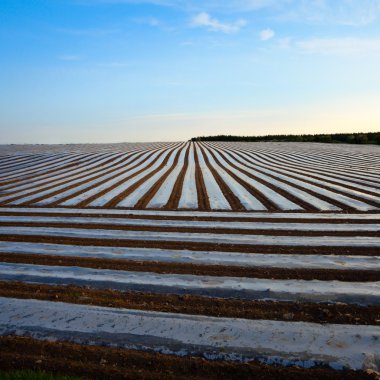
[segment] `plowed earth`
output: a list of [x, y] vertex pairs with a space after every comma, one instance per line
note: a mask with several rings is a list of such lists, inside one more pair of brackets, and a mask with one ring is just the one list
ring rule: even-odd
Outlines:
[[161, 294], [128, 291], [124, 292], [107, 289], [98, 289], [76, 286], [56, 286], [41, 284], [27, 284], [20, 282], [0, 282], [0, 297], [30, 298], [71, 303], [144, 310], [222, 317], [274, 320], [299, 321], [321, 323], [372, 325], [380, 325], [380, 306], [365, 307], [342, 304], [321, 304], [301, 302], [253, 301], [233, 299], [223, 299], [189, 295]]
[[117, 349], [93, 346], [86, 346], [64, 342], [51, 342], [37, 341], [30, 338], [10, 337], [0, 337], [0, 366], [1, 370], [24, 369], [42, 370], [52, 373], [79, 376], [89, 379], [169, 379], [175, 380], [184, 378], [199, 380], [213, 379], [217, 380], [224, 379], [308, 380], [316, 379], [323, 380], [375, 380], [374, 376], [361, 371], [335, 371], [325, 368], [305, 369], [294, 367], [269, 366], [256, 363], [241, 363], [214, 361], [208, 361], [201, 358], [190, 357], [184, 358], [154, 353], [142, 352], [124, 349]]

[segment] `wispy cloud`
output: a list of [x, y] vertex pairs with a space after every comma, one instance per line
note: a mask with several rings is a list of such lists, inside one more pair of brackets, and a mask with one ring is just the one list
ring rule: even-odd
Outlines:
[[267, 41], [271, 39], [275, 36], [275, 32], [271, 29], [267, 28], [269, 29], [265, 29], [260, 32], [260, 39], [263, 41]]
[[218, 19], [211, 17], [207, 12], [201, 12], [192, 19], [192, 25], [196, 27], [205, 27], [208, 31], [222, 32], [228, 34], [236, 33], [240, 31], [240, 29], [248, 23], [244, 20], [238, 20], [233, 23], [221, 23]]
[[153, 28], [157, 28], [163, 31], [168, 32], [172, 32], [176, 29], [166, 21], [169, 21], [167, 20], [162, 20], [152, 16], [146, 16], [148, 17], [143, 17], [133, 18], [130, 20], [134, 23], [139, 25], [148, 26]]
[[283, 49], [290, 49], [308, 54], [331, 55], [356, 55], [365, 56], [371, 54], [380, 54], [380, 38], [360, 38], [349, 36], [344, 37], [334, 37], [318, 38], [298, 39], [289, 37], [285, 37], [277, 39], [276, 44], [277, 47]]
[[119, 4], [149, 4], [160, 6], [170, 7], [190, 12], [197, 12], [240, 13], [257, 11], [263, 9], [268, 9], [272, 13], [271, 17], [280, 20], [316, 24], [330, 24], [354, 26], [364, 26], [372, 23], [380, 18], [380, 0], [205, 0], [201, 1], [197, 0], [71, 0], [78, 4], [92, 5], [107, 4], [105, 5]]
[[354, 54], [361, 53], [367, 53], [380, 52], [380, 39], [370, 39], [347, 37], [345, 38], [317, 38], [306, 40], [299, 41], [295, 43], [295, 46], [304, 51], [310, 53], [315, 53], [329, 55]]
[[231, 12], [238, 12], [251, 11], [264, 8], [271, 6], [277, 7], [280, 4], [289, 2], [289, 0], [205, 0], [201, 1], [197, 0], [72, 0], [78, 4], [92, 5], [97, 4], [149, 4], [161, 6], [175, 7], [175, 8], [192, 11], [208, 10], [212, 11]]
[[132, 21], [137, 24], [139, 24], [148, 25], [154, 27], [158, 27], [162, 25], [162, 22], [158, 19], [155, 17], [153, 17], [149, 16], [151, 17], [134, 18]]
[[277, 46], [282, 49], [286, 49], [290, 47], [292, 40], [290, 37], [284, 37], [277, 40]]
[[193, 46], [194, 44], [194, 42], [189, 40], [185, 40], [187, 41], [183, 41], [178, 44], [181, 46]]
[[288, 5], [284, 6], [275, 18], [285, 21], [292, 21], [315, 24], [330, 24], [352, 26], [364, 26], [370, 24], [380, 18], [380, 0], [294, 0], [290, 0]]

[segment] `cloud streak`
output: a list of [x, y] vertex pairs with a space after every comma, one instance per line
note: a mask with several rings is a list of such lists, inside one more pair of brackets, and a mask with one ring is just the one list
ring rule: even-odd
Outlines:
[[205, 0], [201, 1], [197, 0], [73, 0], [75, 3], [87, 5], [106, 4], [149, 4], [160, 6], [174, 7], [175, 8], [191, 11], [197, 11], [205, 10], [225, 12], [239, 12], [252, 11], [273, 6], [277, 6], [280, 4], [289, 2], [289, 0]]
[[342, 55], [362, 53], [380, 53], [380, 39], [369, 39], [359, 38], [348, 37], [344, 38], [318, 38], [299, 41], [295, 43], [296, 47], [308, 53], [316, 53], [328, 55]]
[[233, 23], [221, 23], [218, 19], [211, 17], [207, 12], [201, 12], [193, 18], [191, 24], [195, 27], [203, 27], [210, 31], [217, 32], [222, 32], [226, 34], [231, 34], [239, 32], [241, 28], [245, 26], [248, 23], [244, 20], [238, 20]]
[[89, 5], [97, 5], [101, 4], [105, 5], [120, 4], [148, 4], [175, 8], [183, 11], [196, 12], [243, 13], [247, 13], [264, 9], [269, 9], [277, 20], [297, 22], [311, 24], [331, 24], [351, 26], [364, 26], [372, 23], [379, 19], [380, 15], [380, 0], [205, 0], [201, 1], [197, 0], [73, 0], [76, 4]]
[[269, 29], [265, 29], [260, 32], [260, 37], [261, 41], [267, 41], [271, 39], [275, 36], [275, 32], [271, 29], [267, 28]]
[[282, 21], [290, 21], [310, 24], [329, 25], [327, 24], [351, 26], [355, 27], [368, 25], [379, 19], [380, 13], [380, 0], [295, 0], [289, 0], [288, 5], [284, 4], [276, 18]]

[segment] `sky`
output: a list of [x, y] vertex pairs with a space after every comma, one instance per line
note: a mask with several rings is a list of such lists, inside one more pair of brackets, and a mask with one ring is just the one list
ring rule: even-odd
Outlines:
[[195, 136], [221, 134], [247, 135], [358, 132], [380, 131], [380, 0], [105, 0], [0, 0], [0, 143], [88, 143], [186, 140]]

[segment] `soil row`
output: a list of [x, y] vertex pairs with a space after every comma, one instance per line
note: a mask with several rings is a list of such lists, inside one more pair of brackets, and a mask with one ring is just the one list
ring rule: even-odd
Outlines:
[[[136, 161], [141, 157], [148, 152], [143, 152], [137, 156], [127, 164], [124, 171], [118, 172], [112, 176], [103, 180], [100, 182], [95, 184], [90, 187], [85, 189], [85, 191], [90, 191], [92, 189], [116, 178], [125, 175], [129, 172], [139, 167], [155, 154], [159, 150], [152, 150], [144, 159], [141, 163]], [[140, 173], [145, 170], [145, 166], [139, 170], [132, 174], [131, 174], [124, 178], [119, 180], [114, 184], [109, 186], [105, 189], [101, 190], [95, 194], [88, 197], [80, 202], [75, 206], [76, 208], [85, 207], [93, 201], [98, 198], [129, 180]], [[76, 196], [84, 192], [84, 191], [77, 191]], [[160, 152], [158, 158], [161, 154]]]
[[[293, 202], [294, 203], [300, 205], [305, 211], [310, 212], [318, 212], [318, 209], [312, 205], [295, 196], [288, 192], [276, 186], [272, 183], [259, 177], [254, 175], [248, 171], [243, 169], [239, 167], [232, 161], [230, 157], [225, 154], [223, 149], [223, 153], [219, 151], [220, 154], [226, 162], [238, 172], [240, 172], [244, 174], [250, 178], [260, 183]], [[214, 157], [215, 155], [210, 149], [210, 152]], [[249, 168], [248, 164], [243, 166]], [[223, 166], [225, 169], [227, 167]], [[274, 178], [276, 177], [271, 177]]]
[[[348, 211], [354, 211], [352, 208], [348, 207], [344, 204], [335, 200], [315, 192], [306, 187], [298, 185], [284, 179], [280, 179], [276, 176], [276, 172], [272, 171], [269, 173], [263, 171], [261, 167], [256, 166], [252, 167], [253, 164], [257, 164], [257, 162], [251, 162], [251, 160], [241, 154], [243, 152], [234, 151], [235, 154], [244, 161], [239, 161], [240, 164], [249, 169], [253, 169], [257, 172], [275, 180], [279, 180], [279, 181], [292, 187], [303, 191], [315, 197], [323, 200], [338, 207], [343, 210]], [[228, 154], [231, 149], [223, 149], [223, 152], [219, 151], [219, 152], [224, 159], [234, 167], [237, 171], [241, 171], [249, 177], [262, 182], [264, 184], [269, 187], [273, 190], [277, 192], [279, 190], [277, 186], [272, 184], [269, 180], [263, 180], [259, 177], [254, 175], [247, 171], [239, 167], [232, 162], [232, 158]], [[314, 206], [285, 191], [280, 189], [280, 193], [293, 202], [300, 205], [310, 212], [315, 212], [319, 210]], [[265, 166], [264, 169], [268, 169]]]
[[103, 223], [95, 224], [87, 224], [85, 220], [81, 223], [74, 223], [70, 224], [69, 218], [66, 223], [50, 222], [16, 222], [12, 221], [6, 222], [0, 222], [0, 226], [31, 227], [53, 227], [65, 229], [71, 228], [113, 230], [136, 231], [165, 232], [192, 233], [232, 234], [247, 235], [285, 236], [317, 236], [350, 237], [354, 236], [371, 237], [380, 237], [380, 231], [314, 231], [292, 230], [251, 229], [239, 229], [200, 227], [185, 227], [153, 226], [134, 225], [102, 224]]
[[276, 320], [280, 321], [342, 324], [359, 325], [380, 325], [380, 306], [371, 305], [366, 307], [338, 303], [338, 304], [298, 302], [266, 301], [262, 300], [247, 300], [212, 298], [192, 295], [158, 294], [146, 292], [122, 291], [107, 289], [99, 289], [70, 285], [66, 286], [62, 285], [28, 284], [21, 282], [0, 282], [0, 297], [6, 297], [24, 299], [33, 299], [108, 307], [196, 315], [201, 315], [217, 317], [238, 318], [257, 320]]
[[[291, 182], [283, 179], [280, 179], [281, 182], [294, 188], [298, 189], [339, 208], [345, 211], [351, 212], [356, 211], [352, 208], [334, 199], [314, 191], [308, 188], [306, 181], [302, 181], [303, 186]], [[265, 167], [263, 168], [255, 166], [254, 170], [258, 172], [276, 180], [279, 180], [276, 175], [278, 173], [274, 170], [268, 173], [261, 169], [269, 169]], [[239, 163], [248, 168], [252, 168], [252, 162], [240, 153], [235, 151], [234, 153], [245, 161]], [[294, 196], [286, 197], [290, 199], [296, 203], [299, 203], [298, 198]], [[313, 206], [309, 204], [306, 210], [310, 211], [314, 211], [317, 209]], [[248, 171], [244, 173], [254, 178]], [[295, 178], [292, 176], [287, 174], [288, 177]], [[277, 191], [275, 186], [273, 190]], [[222, 157], [223, 155], [226, 153], [222, 153]], [[239, 167], [238, 170], [242, 170]]]
[[[153, 152], [159, 149], [169, 148], [169, 146], [163, 147], [150, 147], [149, 149], [141, 147], [133, 149], [128, 151], [112, 154], [104, 153], [98, 156], [90, 153], [79, 155], [79, 158], [72, 164], [68, 164], [64, 166], [45, 171], [41, 173], [26, 175], [21, 175], [21, 179], [9, 180], [3, 182], [3, 185], [14, 184], [11, 188], [17, 188], [20, 181], [24, 184], [25, 180], [34, 179], [30, 184], [32, 185], [34, 181], [38, 180], [40, 176], [46, 177], [47, 174], [58, 175], [70, 168], [79, 169], [83, 169], [79, 174], [85, 174], [86, 170], [86, 165], [89, 164], [93, 165], [105, 159], [105, 161], [101, 163], [101, 166], [105, 166], [123, 156], [126, 156], [121, 160], [117, 162], [120, 163], [125, 161], [133, 156], [138, 157], [145, 153], [149, 152]], [[97, 164], [92, 170], [96, 173], [103, 169]], [[48, 179], [47, 181], [43, 182], [49, 183]], [[131, 162], [135, 161], [134, 158]]]
[[0, 253], [0, 262], [58, 266], [73, 266], [89, 268], [131, 271], [142, 272], [150, 272], [162, 274], [183, 274], [209, 276], [239, 277], [283, 280], [287, 279], [308, 280], [358, 282], [369, 282], [380, 281], [380, 270], [371, 270], [307, 269], [285, 268], [255, 267], [250, 267], [218, 265], [212, 265], [184, 263], [177, 263], [142, 261], [120, 260], [115, 259], [56, 256], [28, 254]]
[[[337, 200], [321, 194], [316, 192], [312, 190], [307, 187], [308, 184], [314, 185], [323, 189], [331, 191], [335, 193], [344, 195], [349, 197], [366, 203], [374, 206], [378, 208], [380, 204], [377, 202], [364, 199], [359, 195], [357, 196], [353, 194], [348, 194], [342, 191], [330, 188], [326, 185], [317, 184], [310, 180], [298, 178], [295, 174], [284, 173], [277, 169], [257, 161], [253, 162], [252, 159], [242, 156], [240, 152], [234, 151], [235, 154], [244, 159], [245, 163], [240, 163], [245, 166], [248, 167], [253, 164], [255, 170], [261, 173], [276, 179], [276, 174], [283, 174], [290, 178], [302, 181], [303, 185], [301, 186], [285, 180], [281, 179], [281, 182], [285, 183], [291, 186], [299, 189], [309, 193], [314, 196], [338, 207], [339, 207], [343, 210], [353, 211], [355, 209]], [[375, 194], [363, 190], [359, 190], [364, 193], [372, 195]], [[270, 170], [272, 174], [267, 173], [261, 170], [263, 169]], [[228, 151], [226, 148], [224, 151]], [[293, 173], [290, 169], [289, 171]]]
[[[38, 181], [38, 175], [32, 176], [32, 182], [30, 182], [30, 187], [27, 188], [28, 192], [27, 196], [38, 194], [43, 191], [52, 190], [48, 195], [36, 198], [31, 203], [36, 202], [50, 196], [58, 194], [67, 190], [73, 187], [81, 185], [110, 173], [114, 170], [110, 166], [106, 167], [109, 163], [119, 158], [123, 155], [121, 154], [116, 157], [114, 157], [92, 168], [91, 169], [90, 178], [86, 178], [89, 174], [86, 172], [89, 170], [84, 167], [79, 174], [73, 174], [79, 176], [72, 179], [72, 174], [68, 173], [64, 179], [60, 179], [55, 183], [51, 184], [52, 181], [47, 180], [42, 184], [37, 186], [33, 186], [34, 182]], [[18, 190], [16, 185], [11, 192], [7, 193], [7, 195], [15, 195], [1, 203], [5, 204], [20, 199], [27, 195], [18, 194], [26, 189]], [[57, 186], [67, 185], [67, 186], [62, 189], [54, 191]], [[120, 162], [126, 161], [132, 154], [130, 155], [126, 155]], [[85, 179], [73, 185], [69, 184], [74, 180], [81, 180]], [[101, 157], [94, 162], [101, 161], [102, 157]], [[60, 174], [60, 170], [56, 175]], [[43, 173], [41, 174], [45, 175], [48, 173]]]
[[[243, 167], [250, 168], [254, 165], [255, 170], [271, 178], [278, 179], [276, 175], [282, 173], [277, 165], [265, 162], [261, 157], [258, 161], [244, 155], [245, 149], [235, 150], [222, 147], [213, 147], [203, 144], [198, 144], [199, 150], [195, 149], [194, 154], [196, 173], [196, 180], [199, 210], [209, 210], [210, 206], [201, 168], [199, 164], [198, 153], [203, 154], [206, 165], [211, 172], [220, 189], [234, 211], [245, 210], [238, 197], [231, 189], [229, 185], [220, 175], [214, 166], [210, 164], [206, 151], [215, 159], [216, 163], [249, 192], [263, 203], [269, 211], [281, 211], [275, 203], [268, 199], [266, 195], [253, 187], [239, 177], [238, 173], [240, 172], [272, 189], [302, 207], [307, 211], [317, 211], [316, 207], [294, 196], [272, 184], [270, 180], [263, 180], [236, 165], [230, 155], [231, 150], [243, 160]], [[33, 204], [44, 199], [85, 184], [90, 180], [100, 180], [100, 182], [55, 201], [52, 201], [51, 205], [61, 203], [110, 180], [110, 178], [102, 180], [102, 176], [112, 174], [118, 168], [104, 167], [104, 163], [92, 173], [89, 179], [83, 170], [78, 178], [83, 180], [73, 185], [69, 172], [67, 178], [59, 181], [59, 185], [68, 184], [64, 189], [54, 190], [57, 184], [50, 184], [44, 180], [45, 187], [41, 189], [31, 187], [28, 195], [36, 195], [35, 199], [25, 202], [24, 204]], [[146, 171], [165, 153], [166, 157], [160, 166], [117, 195], [107, 203], [107, 207], [114, 207], [123, 199], [140, 186], [166, 165], [170, 154], [173, 150], [179, 147], [179, 144], [166, 147], [161, 151], [153, 161], [135, 173], [93, 196], [80, 202], [78, 207], [84, 207], [107, 192], [115, 188], [126, 181]], [[310, 179], [302, 179], [302, 184], [295, 184], [285, 179], [280, 179], [283, 183], [299, 189], [340, 208], [345, 211], [356, 211], [353, 207], [348, 206], [341, 202], [332, 195], [323, 195], [309, 188], [307, 184], [314, 184], [313, 180], [314, 176], [310, 175]], [[187, 147], [185, 146], [178, 151], [174, 162], [168, 170], [155, 182], [150, 191], [136, 204], [135, 209], [144, 209], [153, 197], [167, 177], [174, 169], [177, 163], [180, 152]], [[328, 184], [341, 185], [337, 182], [326, 180], [326, 184], [316, 184], [319, 188], [329, 190], [337, 194], [341, 194], [374, 206], [380, 205], [376, 200], [365, 199], [358, 194], [346, 194], [343, 190], [330, 188]], [[182, 171], [175, 187], [170, 195], [170, 202], [163, 208], [168, 209], [174, 209], [178, 203], [177, 198], [181, 195], [173, 193], [182, 190], [186, 166]], [[119, 164], [133, 156], [133, 160], [129, 162], [129, 166], [143, 154], [149, 151], [151, 156], [157, 149], [152, 150], [131, 152], [122, 159]], [[13, 188], [14, 197], [3, 201], [4, 205], [16, 200], [23, 199], [24, 195], [18, 195], [17, 186]], [[288, 168], [289, 172], [285, 175], [289, 178], [298, 179], [296, 169]], [[229, 169], [214, 155], [217, 150], [221, 156], [234, 170]], [[377, 196], [376, 191], [359, 190], [364, 194]], [[51, 190], [51, 194], [38, 196], [43, 190]], [[121, 156], [121, 152], [118, 156], [106, 161], [108, 163]], [[355, 186], [347, 185], [347, 189], [356, 190]], [[186, 155], [186, 165], [188, 161], [188, 144]], [[270, 169], [271, 173], [266, 173], [265, 169]], [[133, 169], [128, 167], [125, 172]], [[67, 169], [71, 165], [63, 167]], [[113, 178], [121, 174], [115, 174]]]
[[198, 209], [201, 210], [207, 211], [211, 210], [210, 202], [208, 196], [204, 179], [202, 171], [199, 162], [198, 152], [194, 145], [194, 151], [195, 171], [195, 175], [197, 192], [198, 204]]
[[78, 376], [89, 379], [142, 379], [146, 380], [161, 379], [174, 380], [188, 378], [196, 380], [245, 379], [260, 379], [307, 380], [311, 379], [328, 380], [375, 380], [374, 376], [361, 371], [335, 371], [327, 368], [305, 369], [294, 367], [269, 366], [256, 363], [242, 363], [219, 361], [208, 361], [201, 358], [189, 357], [184, 358], [154, 353], [94, 346], [87, 346], [64, 342], [54, 342], [38, 341], [30, 338], [9, 336], [0, 338], [0, 369], [4, 370], [23, 369], [29, 369], [63, 375]]
[[232, 252], [251, 253], [299, 254], [342, 255], [379, 256], [379, 251], [378, 247], [323, 247], [301, 246], [277, 246], [259, 245], [227, 244], [200, 243], [194, 242], [159, 241], [127, 240], [110, 239], [76, 238], [56, 236], [32, 235], [9, 235], [0, 235], [0, 241], [22, 242], [41, 243], [66, 244], [74, 245], [93, 246], [129, 247], [142, 248], [155, 248], [181, 250], [202, 251]]
[[[31, 162], [27, 165], [24, 165], [20, 168], [16, 168], [13, 170], [8, 170], [6, 173], [2, 173], [0, 180], [4, 185], [8, 185], [16, 182], [23, 181], [27, 179], [31, 179], [42, 174], [50, 174], [58, 171], [59, 172], [66, 169], [71, 167], [80, 165], [89, 161], [95, 157], [91, 154], [86, 154], [82, 155], [76, 155], [76, 159], [66, 164], [62, 165], [62, 162], [72, 158], [68, 155], [62, 158], [58, 161], [56, 157], [51, 157], [46, 160], [41, 160], [37, 163], [38, 162]], [[103, 157], [95, 158], [94, 162], [99, 161]], [[35, 166], [43, 164], [43, 167], [37, 167]], [[6, 179], [11, 175], [15, 175], [14, 177]], [[37, 170], [31, 173], [30, 170]], [[47, 169], [46, 168], [47, 166], [51, 166]]]
[[[357, 187], [354, 186], [357, 185], [362, 186], [364, 184], [357, 179], [351, 175], [347, 176], [345, 179], [349, 180], [352, 184], [343, 184], [338, 180], [342, 180], [342, 177], [337, 176], [335, 172], [328, 171], [324, 168], [322, 172], [320, 167], [318, 171], [316, 168], [311, 169], [301, 165], [293, 164], [286, 162], [284, 165], [283, 162], [278, 162], [275, 164], [268, 161], [271, 166], [282, 168], [295, 172], [296, 170], [301, 171], [309, 177], [318, 180], [325, 180], [325, 178], [321, 178], [316, 174], [320, 174], [328, 176], [328, 182], [335, 185], [342, 186], [342, 184], [345, 188], [353, 190], [357, 190]], [[363, 190], [368, 194], [379, 195], [375, 193], [377, 189], [380, 189], [380, 184], [373, 183], [369, 186], [373, 188], [373, 191]], [[272, 159], [276, 159], [276, 157], [272, 157]], [[263, 157], [261, 160], [264, 161]]]
[[[161, 157], [165, 157], [164, 158], [163, 162], [155, 169], [141, 178], [126, 189], [107, 202], [106, 206], [113, 208], [125, 198], [139, 187], [146, 181], [164, 167], [169, 159], [170, 155], [177, 148], [173, 148], [160, 152], [154, 159], [154, 160], [135, 173], [134, 173], [129, 177], [125, 180], [123, 180], [115, 186], [110, 187], [112, 190], [121, 184], [125, 182], [131, 178], [135, 177], [147, 171], [157, 163]], [[109, 189], [106, 190], [109, 192]], [[99, 196], [96, 197], [99, 198]]]
[[[85, 184], [95, 179], [100, 179], [100, 181], [94, 184], [88, 186], [83, 189], [79, 189], [75, 192], [51, 203], [52, 207], [53, 206], [57, 205], [90, 190], [107, 182], [119, 176], [127, 173], [131, 170], [141, 165], [141, 163], [135, 163], [145, 152], [134, 156], [134, 159], [130, 161], [122, 172], [116, 172], [122, 168], [116, 168], [118, 167], [111, 168], [105, 172], [100, 172], [96, 177], [92, 177], [81, 183], [77, 184], [72, 184], [63, 191], [74, 189], [79, 186], [77, 185]], [[115, 172], [117, 173], [107, 178], [103, 178], [104, 176]], [[149, 156], [153, 155], [157, 150], [153, 150]], [[42, 200], [46, 197], [44, 195], [37, 200]], [[137, 175], [136, 172], [126, 179]], [[86, 200], [81, 202], [85, 205], [88, 200], [87, 198]], [[58, 196], [58, 194], [62, 193], [62, 190], [56, 192]], [[31, 203], [35, 203], [34, 199]], [[145, 171], [145, 166], [144, 169], [140, 169]], [[146, 156], [145, 160], [148, 158]]]
[[[236, 175], [236, 173], [229, 169], [220, 162], [212, 150], [208, 150], [211, 155], [217, 164], [224, 170], [250, 193], [257, 199], [270, 211], [281, 211], [276, 204], [266, 197], [264, 193], [260, 192]], [[302, 206], [305, 210], [308, 210], [308, 206], [305, 202]], [[276, 188], [275, 191], [280, 194], [282, 191]], [[297, 203], [300, 204], [299, 200], [297, 200]], [[234, 168], [238, 169], [235, 165]], [[262, 183], [264, 181], [259, 181]]]
[[[325, 152], [322, 153], [323, 160], [320, 154], [315, 155], [315, 151], [311, 153], [310, 151], [304, 152], [299, 155], [295, 152], [290, 153], [285, 151], [270, 152], [261, 150], [257, 151], [256, 149], [250, 149], [246, 146], [233, 146], [229, 144], [222, 144], [222, 147], [218, 143], [214, 148], [223, 148], [227, 150], [238, 151], [249, 153], [253, 159], [257, 158], [258, 151], [262, 155], [268, 156], [272, 158], [272, 162], [277, 156], [283, 163], [286, 156], [285, 163], [289, 166], [295, 165], [302, 168], [305, 161], [307, 166], [312, 166], [314, 171], [317, 170], [319, 174], [321, 170], [335, 173], [339, 172], [344, 169], [344, 173], [351, 173], [347, 176], [350, 178], [354, 176], [358, 179], [366, 179], [367, 177], [364, 173], [368, 171], [368, 165], [357, 164], [349, 161], [354, 157], [345, 155], [340, 155], [335, 152], [332, 155]], [[369, 157], [371, 168], [376, 170], [373, 165], [378, 156]], [[372, 170], [371, 175], [372, 177], [377, 176]], [[307, 159], [303, 160], [306, 152]], [[265, 157], [260, 159], [265, 161]], [[252, 155], [256, 156], [253, 158]]]
[[213, 165], [210, 164], [208, 156], [205, 153], [205, 151], [201, 145], [198, 145], [203, 156], [205, 162], [208, 168], [212, 174], [221, 191], [229, 204], [232, 210], [237, 211], [244, 211], [245, 209], [238, 197], [234, 193], [219, 174]]
[[[346, 220], [337, 219], [299, 218], [286, 218], [286, 216], [279, 218], [271, 218], [269, 212], [267, 217], [256, 217], [254, 211], [251, 217], [247, 218], [233, 216], [229, 217], [206, 216], [176, 216], [175, 214], [169, 215], [134, 215], [112, 214], [102, 213], [103, 208], [96, 208], [99, 212], [96, 214], [85, 213], [86, 208], [74, 207], [83, 210], [83, 213], [58, 213], [53, 211], [49, 212], [40, 212], [34, 210], [31, 206], [30, 211], [24, 212], [16, 212], [3, 211], [0, 206], [0, 216], [55, 216], [59, 217], [63, 216], [68, 217], [92, 217], [131, 219], [171, 220], [211, 221], [234, 222], [257, 222], [280, 223], [297, 223], [340, 224], [380, 224], [380, 215], [378, 219], [365, 220], [367, 219], [354, 218]], [[24, 208], [23, 206], [17, 207], [18, 206], [12, 207], [16, 210], [19, 208]], [[49, 207], [44, 207], [44, 209], [49, 210]]]
[[162, 208], [167, 210], [172, 209], [177, 209], [182, 193], [184, 182], [185, 177], [189, 164], [189, 160], [190, 144], [188, 144], [185, 155], [184, 160], [184, 162], [180, 172], [176, 180], [169, 198], [167, 204]]
[[[178, 150], [172, 163], [171, 167], [166, 170], [155, 183], [151, 186], [149, 190], [136, 204], [134, 208], [139, 209], [145, 209], [149, 203], [153, 198], [169, 176], [178, 164], [180, 153], [181, 155], [181, 150], [186, 148], [182, 147], [184, 148]], [[164, 168], [167, 163], [169, 159], [170, 155], [167, 156], [167, 157], [158, 169], [158, 171]], [[153, 171], [150, 176], [156, 174]], [[143, 177], [148, 180], [150, 177]]]
[[[59, 182], [60, 185], [68, 183], [66, 184], [69, 185], [62, 189], [54, 191], [57, 184], [51, 185], [42, 189], [31, 189], [31, 192], [27, 195], [37, 194], [44, 190], [52, 189], [52, 192], [47, 195], [41, 196], [24, 204], [28, 204], [37, 202], [51, 196], [56, 195], [96, 179], [101, 178], [114, 172], [119, 168], [105, 167], [106, 163], [102, 163], [102, 165], [95, 167], [91, 173], [91, 177], [87, 179], [88, 174], [84, 171], [82, 171], [80, 176], [76, 180], [86, 178], [84, 181], [78, 182], [74, 184], [70, 184], [72, 181], [69, 174], [68, 178], [63, 181]], [[126, 155], [118, 164], [119, 164], [133, 157], [128, 163], [127, 168], [122, 173], [116, 174], [97, 183], [78, 191], [55, 202], [51, 202], [51, 206], [76, 196], [80, 194], [104, 183], [109, 180], [127, 172], [140, 164], [130, 167], [134, 162], [146, 152], [142, 152], [137, 152]], [[6, 203], [25, 197], [22, 195], [17, 196], [17, 191], [15, 191], [15, 197], [4, 202]], [[107, 161], [107, 163], [111, 162], [119, 157], [119, 156]], [[152, 150], [149, 156], [151, 156], [157, 150]], [[140, 172], [138, 172], [133, 175], [136, 175]], [[146, 168], [143, 168], [144, 171]]]

